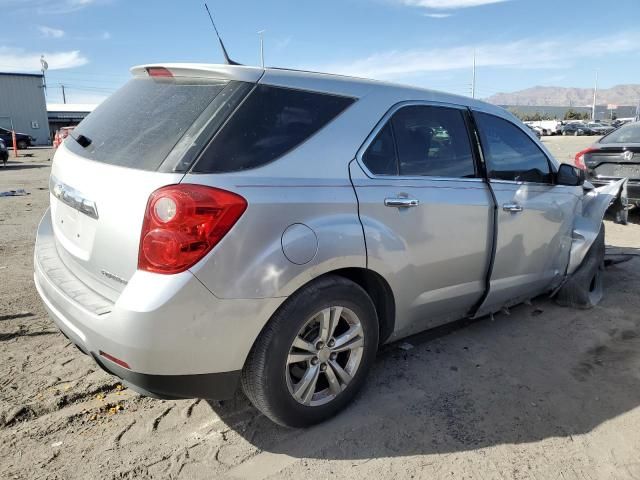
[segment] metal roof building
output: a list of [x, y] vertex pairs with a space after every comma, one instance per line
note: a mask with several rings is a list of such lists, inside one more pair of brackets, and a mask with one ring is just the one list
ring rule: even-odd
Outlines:
[[35, 144], [40, 145], [50, 145], [50, 137], [42, 74], [6, 73], [0, 72], [0, 128], [13, 129], [17, 132], [28, 134], [36, 139]]

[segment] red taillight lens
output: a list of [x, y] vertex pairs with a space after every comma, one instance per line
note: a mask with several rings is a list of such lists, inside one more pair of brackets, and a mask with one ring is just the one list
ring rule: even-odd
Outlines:
[[214, 247], [229, 231], [245, 211], [247, 206], [246, 200], [238, 195], [224, 190], [200, 185], [182, 184], [163, 187], [152, 193], [147, 204], [142, 230], [139, 250], [138, 269], [159, 273], [170, 274], [182, 272], [196, 263]]
[[146, 69], [149, 76], [154, 77], [173, 77], [173, 75], [171, 71], [166, 68], [162, 67], [147, 67]]
[[574, 162], [575, 166], [581, 169], [586, 170], [586, 165], [584, 161], [584, 156], [587, 154], [592, 152], [596, 150], [596, 149], [590, 147], [588, 148], [583, 150], [579, 152], [575, 155], [575, 159]]

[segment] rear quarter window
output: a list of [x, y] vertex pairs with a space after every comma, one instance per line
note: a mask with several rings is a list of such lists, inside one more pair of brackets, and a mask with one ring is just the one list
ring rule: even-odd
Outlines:
[[258, 167], [267, 164], [295, 148], [319, 131], [355, 101], [353, 98], [308, 91], [264, 85], [258, 85], [230, 118], [227, 123], [217, 134], [193, 168], [195, 173], [219, 173], [244, 170]]

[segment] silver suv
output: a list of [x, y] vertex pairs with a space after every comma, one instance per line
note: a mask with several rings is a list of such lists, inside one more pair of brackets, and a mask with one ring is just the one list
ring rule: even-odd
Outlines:
[[468, 98], [352, 78], [297, 71], [214, 65], [168, 64], [132, 68], [133, 78], [85, 119], [56, 152], [50, 181], [51, 205], [39, 225], [35, 251], [35, 284], [52, 318], [66, 336], [105, 369], [144, 394], [165, 398], [229, 398], [240, 386], [256, 407], [271, 419], [288, 426], [305, 426], [324, 420], [344, 407], [360, 388], [381, 344], [460, 318], [487, 315], [540, 294], [556, 290], [560, 302], [586, 308], [600, 298], [603, 246], [602, 215], [612, 201], [622, 199], [624, 180], [595, 191], [574, 167], [558, 164], [528, 128], [503, 109]]

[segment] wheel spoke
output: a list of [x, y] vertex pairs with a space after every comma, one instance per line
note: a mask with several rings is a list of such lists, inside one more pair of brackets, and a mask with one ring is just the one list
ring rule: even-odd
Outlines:
[[350, 340], [349, 342], [343, 343], [338, 346], [331, 349], [331, 351], [337, 353], [349, 350], [353, 350], [360, 347], [364, 346], [364, 340], [361, 336]]
[[327, 378], [330, 392], [334, 395], [340, 394], [341, 388], [340, 383], [337, 377], [333, 367], [331, 363], [328, 363], [327, 368], [325, 371], [325, 374]]
[[329, 332], [331, 328], [331, 309], [327, 308], [320, 312], [319, 317], [320, 328], [319, 335], [319, 340], [326, 344], [328, 340], [329, 336]]
[[315, 365], [309, 367], [300, 381], [294, 388], [293, 396], [303, 404], [308, 405], [315, 391], [315, 389], [320, 370], [319, 365]]
[[299, 349], [307, 352], [316, 353], [316, 349], [314, 345], [311, 343], [304, 340], [299, 336], [298, 336], [294, 339], [293, 346]]
[[348, 384], [351, 380], [352, 379], [351, 375], [344, 370], [336, 361], [330, 360], [329, 363], [333, 370], [340, 379], [344, 385]]
[[288, 355], [287, 362], [289, 364], [301, 362], [311, 360], [314, 356], [315, 358], [315, 354], [311, 352], [292, 352]]
[[[341, 351], [346, 348], [341, 348], [348, 344], [354, 339], [358, 337], [362, 338], [362, 328], [360, 324], [356, 324], [351, 326], [347, 331], [335, 339], [336, 341], [334, 347], [331, 349], [334, 351]], [[348, 347], [349, 350], [353, 347]]]
[[335, 329], [340, 321], [342, 315], [343, 307], [338, 306], [331, 309], [331, 317], [330, 326], [328, 334], [328, 338], [333, 337]]

